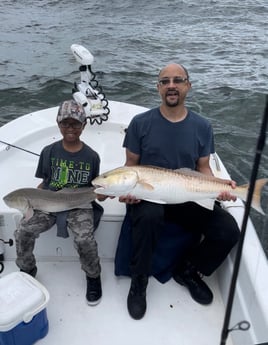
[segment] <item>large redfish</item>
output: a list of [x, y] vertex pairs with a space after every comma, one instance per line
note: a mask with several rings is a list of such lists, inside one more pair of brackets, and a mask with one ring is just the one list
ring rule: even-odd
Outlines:
[[[213, 209], [215, 199], [221, 192], [228, 191], [245, 201], [247, 196], [248, 188], [248, 184], [239, 186], [234, 189], [222, 179], [207, 175], [188, 169], [171, 170], [157, 167], [137, 165], [139, 166], [123, 166], [104, 173], [93, 180], [92, 183], [96, 188], [94, 193], [112, 196], [124, 196], [129, 195], [135, 198], [163, 204], [177, 204], [191, 201], [197, 203], [206, 208]], [[268, 179], [261, 179], [256, 181], [255, 189], [252, 204], [255, 209], [261, 213], [264, 214], [260, 204], [261, 189], [267, 183]]]

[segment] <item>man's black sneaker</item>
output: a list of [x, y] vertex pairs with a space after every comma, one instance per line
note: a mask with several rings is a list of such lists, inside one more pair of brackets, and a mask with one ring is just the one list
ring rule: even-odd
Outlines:
[[132, 277], [131, 284], [127, 300], [127, 305], [130, 316], [134, 319], [137, 320], [141, 319], [144, 315], [146, 311], [146, 290], [148, 282], [148, 276], [146, 275], [133, 275]]
[[204, 305], [208, 305], [208, 304], [212, 303], [213, 298], [213, 294], [209, 287], [207, 285], [202, 279], [198, 272], [192, 266], [188, 265], [183, 271], [179, 271], [173, 274], [173, 277], [175, 281], [181, 285], [186, 286], [188, 289], [193, 299], [197, 302]]
[[87, 276], [87, 290], [86, 295], [87, 303], [92, 306], [97, 305], [100, 301], [102, 296], [102, 292], [101, 281], [100, 276], [96, 278], [91, 278]]
[[37, 273], [37, 268], [35, 265], [34, 268], [29, 271], [28, 271], [21, 269], [20, 270], [20, 271], [28, 274], [32, 276], [33, 277], [35, 277]]

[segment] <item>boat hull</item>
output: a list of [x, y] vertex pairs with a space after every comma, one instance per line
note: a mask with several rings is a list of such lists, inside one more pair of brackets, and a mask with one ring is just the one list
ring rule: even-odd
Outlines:
[[[131, 319], [127, 313], [126, 302], [130, 281], [128, 277], [115, 277], [114, 272], [114, 260], [118, 238], [125, 213], [125, 205], [116, 199], [108, 199], [102, 203], [104, 214], [96, 234], [102, 266], [103, 300], [99, 306], [90, 309], [85, 303], [85, 278], [80, 268], [78, 257], [71, 240], [56, 237], [55, 227], [42, 235], [36, 242], [35, 253], [38, 265], [38, 278], [49, 290], [52, 302], [48, 304], [48, 317], [50, 321], [50, 332], [39, 344], [66, 344], [72, 336], [72, 345], [93, 341], [102, 344], [144, 344], [149, 343], [170, 345], [179, 343], [186, 345], [195, 343], [207, 345], [219, 343], [235, 255], [235, 248], [217, 273], [207, 280], [215, 295], [214, 302], [210, 307], [203, 307], [193, 302], [185, 288], [177, 285], [172, 279], [165, 284], [159, 284], [152, 276], [148, 288], [148, 308], [145, 318], [137, 322]], [[0, 239], [14, 239], [13, 234], [21, 218], [21, 214], [17, 211], [9, 208], [4, 204], [2, 197], [15, 189], [36, 186], [41, 182], [34, 177], [39, 154], [44, 146], [61, 138], [55, 120], [57, 111], [57, 106], [23, 116], [0, 128], [0, 139], [10, 145], [0, 143], [0, 162], [1, 180], [0, 203]], [[230, 327], [244, 320], [250, 321], [251, 327], [247, 332], [233, 332], [227, 343], [229, 345], [246, 345], [259, 344], [267, 341], [268, 317], [268, 270], [267, 261], [251, 221], [249, 221], [245, 241]], [[101, 125], [87, 125], [81, 138], [101, 155], [101, 172], [107, 171], [124, 164], [125, 154], [122, 144], [126, 129], [132, 116], [147, 109], [134, 105], [110, 101], [110, 112], [109, 119]], [[3, 276], [17, 269], [15, 262], [16, 255], [14, 246], [5, 245], [0, 241], [0, 255], [5, 256]], [[222, 204], [235, 218], [241, 226], [244, 210], [244, 204], [240, 200]], [[230, 178], [218, 155], [213, 155], [209, 161], [216, 176], [224, 178]], [[74, 304], [79, 306], [78, 314], [73, 315]], [[195, 339], [192, 330], [193, 321], [196, 328]], [[80, 332], [80, 337], [73, 337]]]

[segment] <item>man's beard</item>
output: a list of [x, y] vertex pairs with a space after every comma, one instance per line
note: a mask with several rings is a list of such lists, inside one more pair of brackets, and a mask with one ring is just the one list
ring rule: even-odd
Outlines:
[[[168, 107], [177, 107], [175, 106], [179, 105], [180, 101], [179, 96], [180, 96], [178, 92], [179, 91], [168, 90], [170, 91], [167, 91], [165, 99], [165, 102]], [[172, 102], [168, 101], [168, 97], [173, 95], [177, 95], [177, 99], [176, 100]]]
[[175, 106], [179, 105], [179, 99], [175, 102], [169, 102], [166, 98], [166, 105], [169, 107], [177, 107]]

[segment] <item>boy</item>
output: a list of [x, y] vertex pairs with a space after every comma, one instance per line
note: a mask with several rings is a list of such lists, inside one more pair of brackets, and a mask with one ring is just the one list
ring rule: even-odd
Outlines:
[[[17, 256], [16, 263], [20, 270], [29, 274], [34, 277], [37, 272], [36, 262], [33, 252], [36, 238], [43, 232], [48, 231], [56, 222], [58, 227], [58, 236], [64, 237], [68, 237], [67, 229], [73, 233], [74, 237], [74, 243], [80, 258], [81, 268], [86, 273], [87, 285], [86, 299], [89, 305], [95, 305], [99, 303], [102, 293], [100, 274], [101, 270], [97, 245], [94, 235], [94, 231], [102, 214], [103, 209], [93, 201], [91, 209], [73, 209], [69, 211], [57, 213], [45, 213], [41, 211], [35, 210], [33, 216], [28, 220], [22, 219], [17, 230], [14, 234], [16, 242], [16, 246]], [[64, 188], [79, 188], [91, 186], [91, 182], [99, 173], [100, 159], [97, 153], [90, 147], [79, 139], [87, 123], [86, 116], [83, 106], [77, 103], [73, 100], [67, 100], [60, 105], [57, 116], [57, 123], [63, 138], [61, 140], [47, 146], [43, 149], [40, 156], [36, 173], [36, 177], [44, 179], [37, 188], [49, 189], [55, 191]], [[103, 201], [103, 196], [96, 196], [98, 200]], [[98, 220], [96, 218], [98, 210]]]

